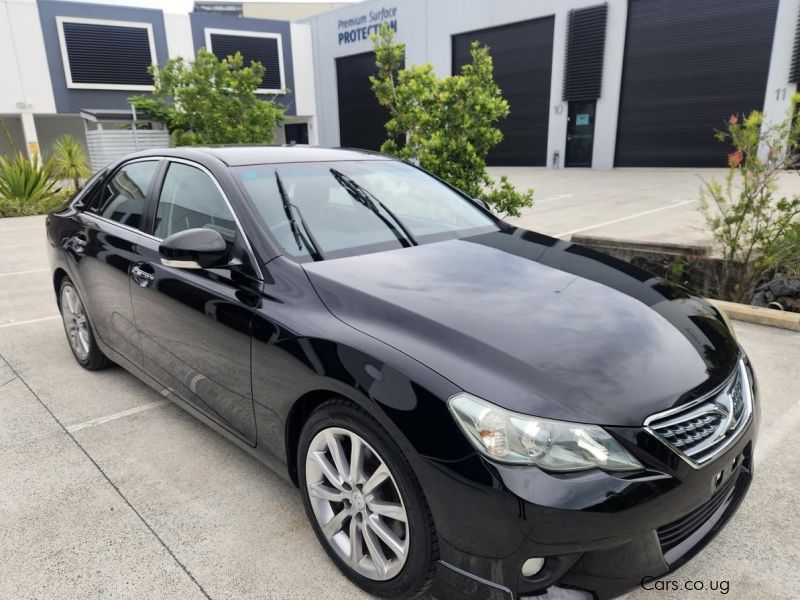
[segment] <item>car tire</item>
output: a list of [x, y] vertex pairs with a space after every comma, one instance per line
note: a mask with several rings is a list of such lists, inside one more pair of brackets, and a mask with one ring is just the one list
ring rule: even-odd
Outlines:
[[69, 346], [77, 362], [84, 368], [88, 370], [99, 370], [111, 364], [109, 360], [98, 347], [84, 304], [74, 284], [68, 277], [64, 277], [59, 288], [59, 300], [58, 304], [62, 315], [62, 319]]
[[[322, 403], [310, 416], [301, 431], [298, 450], [298, 469], [300, 489], [307, 515], [320, 542], [333, 561], [350, 580], [369, 593], [382, 597], [415, 597], [427, 591], [433, 580], [438, 559], [438, 542], [432, 516], [419, 483], [408, 461], [380, 424], [356, 404], [342, 398]], [[339, 461], [334, 458], [333, 449], [338, 449]], [[354, 459], [355, 445], [362, 447]], [[351, 537], [356, 537], [356, 544], [350, 544]], [[342, 513], [349, 515], [340, 519]]]

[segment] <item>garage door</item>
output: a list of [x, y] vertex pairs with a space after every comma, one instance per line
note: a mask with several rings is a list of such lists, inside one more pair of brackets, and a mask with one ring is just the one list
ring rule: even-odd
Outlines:
[[620, 166], [723, 166], [730, 149], [715, 139], [714, 134], [729, 116], [763, 108], [778, 0], [630, 0], [619, 117], [615, 165]]
[[379, 105], [371, 88], [369, 76], [376, 74], [375, 57], [374, 52], [369, 52], [336, 59], [340, 138], [340, 145], [344, 147], [378, 150], [386, 139], [385, 124], [389, 118], [388, 110]]
[[489, 153], [488, 160], [489, 165], [525, 165], [544, 166], [547, 161], [547, 133], [549, 113], [554, 18], [549, 17], [460, 34], [452, 36], [452, 73], [457, 74], [462, 66], [470, 62], [470, 43], [476, 40], [489, 47], [494, 63], [494, 77], [510, 107], [510, 115], [497, 124], [504, 134], [504, 140]]

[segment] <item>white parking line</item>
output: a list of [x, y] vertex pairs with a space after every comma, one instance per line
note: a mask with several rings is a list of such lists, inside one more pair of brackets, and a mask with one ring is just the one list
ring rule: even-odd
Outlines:
[[40, 247], [44, 245], [40, 242], [36, 243], [19, 244], [0, 246], [0, 250], [6, 250], [18, 248], [33, 247]]
[[43, 317], [39, 318], [0, 324], [0, 328], [4, 328], [23, 325], [45, 321], [56, 319], [60, 318], [60, 315], [52, 315], [54, 316]]
[[537, 205], [554, 201], [559, 200], [570, 198], [574, 196], [574, 194], [560, 194], [551, 197], [539, 200], [535, 200], [534, 207]]
[[160, 407], [170, 403], [168, 401], [160, 400], [141, 405], [133, 408], [90, 420], [77, 424], [65, 427], [69, 432], [73, 433], [87, 428], [92, 427], [123, 418]]
[[696, 200], [684, 200], [673, 204], [630, 215], [612, 220], [573, 230], [557, 234], [554, 236], [559, 238], [568, 236], [590, 230], [625, 221], [667, 210], [675, 208], [696, 202]]
[[50, 269], [33, 269], [35, 270], [30, 270], [15, 272], [4, 273], [0, 273], [0, 277], [13, 276], [18, 275], [29, 274], [33, 273], [46, 272]]

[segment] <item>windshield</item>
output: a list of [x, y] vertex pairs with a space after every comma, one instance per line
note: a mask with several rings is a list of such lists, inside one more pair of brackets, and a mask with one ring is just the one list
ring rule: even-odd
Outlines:
[[422, 171], [399, 161], [381, 160], [367, 160], [259, 165], [239, 167], [234, 170], [250, 200], [286, 255], [298, 259], [327, 259], [405, 247], [416, 244], [461, 237], [496, 230], [498, 226], [491, 216], [445, 185]]

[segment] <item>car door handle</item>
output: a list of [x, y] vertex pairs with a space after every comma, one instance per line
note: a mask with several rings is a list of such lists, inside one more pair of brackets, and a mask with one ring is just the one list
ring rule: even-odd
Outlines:
[[152, 271], [152, 267], [143, 263], [138, 263], [133, 265], [130, 272], [133, 280], [142, 287], [147, 287], [155, 281], [155, 275]]
[[79, 232], [64, 239], [63, 245], [64, 249], [70, 249], [78, 254], [82, 254], [89, 242], [86, 234], [82, 232]]

